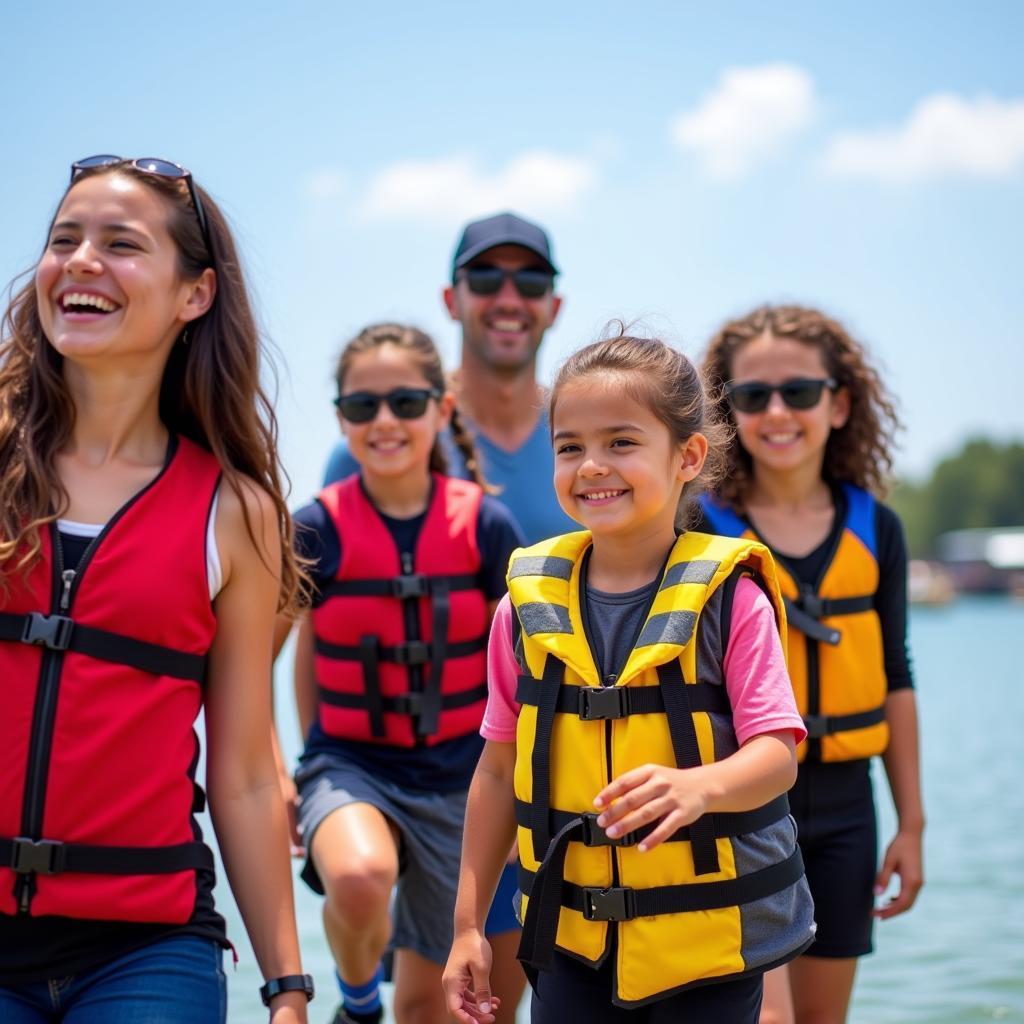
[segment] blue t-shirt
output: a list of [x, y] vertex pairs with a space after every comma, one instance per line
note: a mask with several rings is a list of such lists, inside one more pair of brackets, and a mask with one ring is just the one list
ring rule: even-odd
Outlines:
[[[553, 485], [554, 461], [547, 416], [542, 413], [535, 428], [522, 446], [512, 452], [502, 449], [470, 425], [480, 457], [485, 478], [501, 490], [495, 497], [513, 513], [529, 545], [544, 539], [580, 529], [561, 509], [556, 499]], [[333, 450], [325, 471], [325, 485], [347, 477], [358, 470], [358, 463], [351, 455], [346, 441], [342, 439]], [[448, 475], [467, 479], [471, 478], [461, 453], [453, 441], [449, 430], [445, 430], [439, 435], [448, 463]]]
[[[477, 731], [432, 745], [407, 748], [328, 737], [315, 719], [307, 736], [302, 761], [326, 752], [342, 756], [362, 770], [406, 788], [439, 792], [454, 792], [468, 787], [484, 742]], [[492, 497], [484, 495], [477, 518], [477, 543], [481, 561], [481, 588], [488, 601], [496, 601], [505, 594], [507, 565], [512, 551], [523, 544], [522, 534], [508, 510]], [[297, 551], [312, 562], [309, 573], [318, 591], [335, 578], [341, 558], [341, 542], [331, 518], [320, 501], [313, 501], [295, 513]], [[408, 519], [397, 519], [378, 512], [400, 552], [412, 554], [427, 512]], [[319, 602], [315, 592], [311, 602], [315, 608]]]

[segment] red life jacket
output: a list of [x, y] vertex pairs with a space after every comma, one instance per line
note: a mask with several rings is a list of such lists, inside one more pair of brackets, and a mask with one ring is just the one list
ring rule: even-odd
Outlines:
[[192, 816], [202, 794], [193, 781], [199, 748], [193, 725], [200, 709], [206, 656], [216, 631], [206, 572], [206, 528], [221, 471], [216, 459], [191, 442], [177, 438], [166, 466], [156, 479], [121, 508], [89, 546], [77, 571], [64, 569], [55, 523], [42, 534], [42, 557], [28, 577], [9, 572], [0, 595], [0, 669], [4, 707], [0, 727], [0, 913], [179, 924], [192, 917], [197, 893], [196, 870], [214, 865]]
[[323, 603], [313, 611], [320, 726], [332, 737], [409, 747], [424, 743], [431, 745], [478, 730], [486, 699], [487, 600], [481, 588], [477, 525], [482, 493], [477, 484], [435, 474], [430, 504], [411, 559], [403, 560], [386, 526], [364, 492], [358, 474], [326, 488], [318, 498], [334, 523], [342, 548], [336, 579], [323, 590]]

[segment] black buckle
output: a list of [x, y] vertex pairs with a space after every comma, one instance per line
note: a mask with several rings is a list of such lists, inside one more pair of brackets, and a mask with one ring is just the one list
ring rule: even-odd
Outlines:
[[50, 875], [60, 873], [64, 867], [64, 843], [57, 841], [41, 840], [37, 841], [24, 837], [17, 837], [12, 840], [12, 850], [10, 867], [18, 874], [28, 874], [33, 873]]
[[583, 887], [584, 898], [583, 915], [587, 921], [629, 921], [635, 917], [634, 889], [622, 887], [607, 888]]
[[423, 575], [401, 575], [390, 580], [393, 596], [402, 600], [429, 596], [429, 578]]
[[608, 687], [581, 687], [579, 694], [578, 716], [582, 720], [590, 721], [597, 720], [618, 719], [625, 716], [622, 696], [624, 692], [623, 688], [612, 686]]
[[821, 739], [827, 736], [831, 733], [829, 716], [820, 715], [813, 715], [811, 716], [805, 716], [803, 720], [807, 731], [807, 739]]
[[409, 692], [411, 693], [401, 694], [393, 698], [393, 709], [395, 713], [406, 715], [413, 717], [419, 717], [422, 713], [422, 709], [424, 694], [420, 692]]
[[430, 660], [430, 645], [422, 641], [409, 641], [394, 646], [394, 663], [405, 666], [411, 666], [427, 664]]
[[813, 618], [819, 619], [823, 616], [825, 608], [825, 601], [815, 593], [806, 592], [801, 594], [798, 603], [799, 608]]
[[48, 616], [33, 612], [26, 617], [21, 639], [22, 643], [44, 646], [52, 650], [63, 651], [68, 649], [73, 631], [74, 621], [68, 617], [56, 615]]
[[583, 836], [581, 840], [586, 847], [599, 847], [604, 846], [627, 847], [636, 845], [642, 838], [638, 831], [629, 832], [615, 838], [608, 836], [605, 830], [597, 824], [598, 815], [594, 813], [583, 813], [581, 817], [583, 824]]

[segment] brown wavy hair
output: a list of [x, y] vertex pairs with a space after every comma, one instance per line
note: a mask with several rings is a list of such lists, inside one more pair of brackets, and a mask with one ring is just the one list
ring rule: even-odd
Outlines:
[[[254, 481], [271, 495], [282, 540], [280, 610], [293, 609], [303, 571], [293, 552], [292, 522], [284, 498], [285, 475], [277, 452], [277, 424], [271, 399], [260, 383], [261, 371], [268, 361], [266, 347], [255, 321], [236, 247], [226, 220], [216, 203], [198, 184], [193, 183], [206, 216], [210, 246], [208, 251], [185, 182], [140, 171], [126, 162], [80, 172], [64, 195], [86, 177], [115, 174], [136, 180], [160, 196], [168, 207], [168, 230], [178, 252], [178, 270], [183, 280], [195, 280], [208, 265], [215, 269], [217, 286], [211, 309], [187, 326], [187, 336], [173, 346], [163, 374], [159, 403], [160, 416], [167, 429], [200, 445], [218, 460], [229, 485], [242, 500], [247, 531], [259, 551], [243, 490], [243, 478]], [[64, 514], [69, 499], [56, 471], [55, 457], [70, 441], [76, 413], [63, 374], [63, 358], [43, 335], [35, 286], [32, 279], [12, 296], [0, 327], [0, 563], [26, 573], [41, 555], [41, 529]]]
[[660, 339], [641, 337], [626, 332], [635, 328], [614, 320], [609, 328], [617, 332], [580, 349], [568, 357], [559, 369], [549, 397], [549, 421], [553, 426], [555, 409], [560, 391], [573, 382], [594, 375], [612, 375], [621, 378], [623, 387], [632, 398], [647, 408], [667, 427], [674, 443], [683, 443], [695, 433], [702, 433], [708, 440], [708, 453], [699, 475], [684, 485], [676, 524], [684, 526], [700, 492], [714, 487], [725, 467], [724, 452], [729, 433], [706, 392], [700, 373], [685, 355]]
[[[404, 351], [431, 386], [441, 392], [449, 390], [438, 349], [430, 336], [414, 326], [385, 322], [368, 325], [346, 344], [339, 357], [335, 372], [338, 395], [343, 394], [344, 380], [355, 357], [384, 345], [392, 345]], [[491, 486], [485, 478], [477, 449], [456, 405], [453, 409], [450, 421], [452, 439], [462, 455], [472, 479], [488, 493], [495, 493], [497, 489]], [[449, 473], [448, 462], [439, 437], [436, 437], [430, 452], [429, 470], [445, 475]]]
[[[796, 341], [819, 350], [827, 373], [850, 394], [850, 414], [845, 426], [831, 431], [826, 447], [822, 476], [830, 480], [850, 483], [884, 497], [892, 465], [892, 445], [900, 425], [893, 401], [875, 369], [869, 364], [865, 348], [837, 321], [816, 309], [795, 305], [763, 306], [722, 326], [710, 341], [702, 366], [721, 416], [731, 418], [731, 409], [723, 387], [732, 379], [732, 356], [747, 343], [765, 334]], [[735, 435], [726, 451], [727, 469], [716, 490], [717, 496], [740, 512], [752, 478], [752, 459]]]

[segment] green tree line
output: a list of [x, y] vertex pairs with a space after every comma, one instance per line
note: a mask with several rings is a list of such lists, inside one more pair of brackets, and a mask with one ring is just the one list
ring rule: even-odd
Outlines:
[[1024, 526], [1024, 442], [1015, 440], [1003, 444], [983, 438], [969, 439], [959, 452], [943, 459], [934, 468], [929, 478], [920, 482], [898, 481], [888, 500], [902, 519], [906, 530], [910, 552], [913, 557], [930, 557], [936, 554], [936, 539], [945, 532], [958, 529]]

